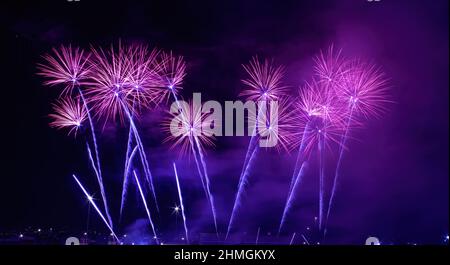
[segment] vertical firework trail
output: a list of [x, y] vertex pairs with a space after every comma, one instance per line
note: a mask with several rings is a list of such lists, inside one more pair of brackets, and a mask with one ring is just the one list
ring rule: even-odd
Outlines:
[[159, 243], [155, 228], [151, 215], [146, 202], [145, 196], [143, 192], [136, 173], [134, 169], [133, 172], [137, 186], [139, 190], [144, 206], [153, 232], [154, 238], [157, 244], [159, 244]]
[[296, 234], [295, 232], [294, 232], [290, 241], [289, 245], [292, 245], [294, 241]]
[[309, 131], [310, 122], [307, 122], [302, 135], [302, 140], [301, 140], [295, 165], [294, 168], [294, 173], [293, 173], [288, 193], [288, 195], [283, 211], [282, 217], [280, 222], [278, 231], [278, 235], [281, 233], [285, 220], [290, 209], [293, 201], [295, 197], [295, 192], [298, 186], [302, 183], [302, 179], [306, 170], [308, 164], [305, 160], [305, 154], [304, 154], [306, 146], [305, 142], [307, 138], [307, 134]]
[[[203, 153], [197, 136], [189, 134], [189, 138], [191, 149], [193, 153], [197, 168], [202, 184], [204, 190], [212, 212], [216, 234], [217, 238], [218, 236], [217, 215], [214, 203], [214, 199], [211, 192], [210, 187], [210, 182], [207, 170], [207, 168]], [[181, 109], [181, 113], [184, 118], [181, 106], [176, 95], [175, 91], [174, 86], [169, 87], [169, 88], [176, 104], [179, 110]], [[197, 148], [194, 147], [194, 142], [195, 140], [195, 145]], [[187, 120], [187, 118], [184, 119]], [[193, 111], [195, 110], [190, 110]], [[199, 162], [200, 159], [200, 164]]]
[[[121, 200], [120, 213], [120, 220], [122, 217], [122, 215], [126, 200], [127, 193], [128, 189], [130, 171], [133, 159], [135, 154], [137, 150], [137, 146], [135, 146], [131, 152], [129, 156], [125, 165], [123, 183]], [[127, 150], [127, 157], [129, 152]]]
[[146, 178], [149, 183], [152, 193], [156, 208], [159, 214], [159, 207], [153, 182], [153, 178], [150, 169], [143, 145], [141, 140], [137, 129], [132, 116], [125, 104], [122, 104], [126, 114], [129, 119], [130, 125], [130, 129], [131, 127], [139, 151], [142, 165]]
[[199, 142], [197, 137], [195, 136], [194, 135], [194, 140], [195, 140], [198, 152], [203, 169], [204, 173], [205, 183], [206, 188], [209, 199], [210, 206], [212, 210], [214, 221], [215, 228], [217, 237], [218, 237], [218, 233], [217, 220], [216, 211], [214, 203], [214, 198], [211, 192], [210, 187], [210, 181], [208, 176], [206, 164], [204, 156]]
[[289, 189], [288, 197], [289, 197], [296, 181], [297, 177], [299, 176], [300, 170], [299, 166], [302, 164], [302, 167], [305, 158], [305, 154], [304, 153], [306, 145], [305, 143], [307, 138], [308, 138], [307, 134], [309, 131], [309, 126], [310, 122], [307, 122], [302, 135], [302, 139], [300, 143], [296, 161], [294, 168], [294, 170], [290, 184]]
[[309, 241], [307, 239], [302, 233], [301, 235], [304, 241], [307, 245], [309, 245]]
[[[284, 68], [281, 66], [276, 66], [269, 60], [261, 62], [256, 55], [250, 60], [249, 64], [242, 66], [248, 75], [248, 79], [240, 80], [248, 87], [240, 93], [241, 96], [245, 96], [249, 100], [259, 101], [265, 105], [268, 101], [277, 101], [285, 92], [285, 87], [281, 85], [281, 80], [284, 74]], [[241, 203], [241, 199], [253, 162], [260, 146], [256, 144], [257, 137], [256, 136], [257, 125], [261, 113], [265, 113], [265, 108], [259, 108], [258, 104], [258, 110], [256, 114], [255, 126], [247, 149], [246, 155], [239, 180], [238, 187], [225, 238], [226, 240], [232, 228], [237, 211]]]
[[256, 145], [249, 159], [248, 164], [246, 168], [242, 177], [242, 181], [240, 181], [233, 208], [232, 211], [229, 222], [225, 239], [226, 241], [235, 221], [236, 215], [237, 210], [241, 204], [241, 197], [245, 189], [245, 187], [247, 183], [247, 179], [250, 172], [251, 167], [258, 151], [259, 149], [259, 145]]
[[322, 231], [323, 220], [324, 206], [324, 176], [325, 178], [324, 171], [324, 140], [325, 142], [324, 136], [320, 132], [318, 144], [319, 165], [319, 231]]
[[284, 225], [289, 211], [295, 198], [296, 191], [298, 187], [301, 183], [306, 170], [308, 166], [308, 162], [304, 160], [299, 170], [298, 176], [295, 179], [295, 181], [293, 185], [292, 183], [292, 188], [289, 193], [287, 201], [285, 205], [280, 223], [278, 231], [278, 235], [280, 234]]
[[[121, 220], [122, 216], [123, 208], [125, 203], [127, 190], [128, 184], [129, 178], [128, 180], [129, 173], [129, 169], [128, 164], [129, 166], [130, 156], [132, 151], [131, 147], [132, 145], [132, 129], [130, 125], [129, 130], [129, 132], [127, 142], [127, 148], [125, 156], [124, 172], [123, 177], [122, 197], [121, 202], [119, 219]], [[134, 151], [137, 147], [137, 145], [133, 150]]]
[[[259, 148], [258, 142], [256, 141], [260, 138], [256, 136], [257, 130], [257, 125], [260, 117], [265, 108], [259, 108], [257, 112], [256, 111], [255, 123], [249, 144], [248, 146], [244, 163], [239, 180], [238, 187], [238, 191], [237, 191], [234, 203], [227, 230], [226, 240], [228, 236], [233, 224], [235, 216], [235, 212], [238, 210], [243, 192], [245, 190], [245, 186], [248, 181], [247, 180], [253, 162]], [[266, 104], [266, 102], [263, 103]]]
[[180, 205], [182, 213], [184, 227], [186, 239], [187, 244], [189, 244], [189, 235], [186, 221], [185, 210], [184, 206], [183, 199], [180, 186], [178, 175], [175, 162], [173, 164], [174, 172], [176, 180], [177, 188], [179, 197]]
[[[201, 168], [200, 164], [197, 157], [197, 153], [193, 143], [192, 137], [193, 138], [191, 134], [189, 134], [189, 140], [192, 152], [193, 153], [196, 164], [197, 170], [199, 174], [201, 180], [202, 186], [207, 197], [207, 198], [209, 202], [209, 196], [205, 183], [203, 172]], [[168, 88], [170, 89], [170, 90], [178, 109], [181, 110], [181, 115], [182, 113], [183, 120], [188, 120], [187, 116], [186, 118], [182, 110], [182, 108], [178, 100], [178, 98], [175, 92], [175, 88], [173, 86]]]
[[105, 224], [111, 232], [112, 236], [116, 239], [119, 244], [120, 242], [120, 241], [106, 219], [103, 215], [100, 210], [95, 203], [92, 196], [90, 196], [88, 192], [86, 190], [81, 183], [73, 173], [73, 177], [79, 186], [82, 190], [85, 195], [88, 199], [90, 203], [95, 209]]
[[83, 102], [83, 105], [86, 111], [89, 122], [94, 148], [94, 150], [96, 158], [96, 164], [97, 165], [93, 164], [94, 169], [97, 166], [96, 173], [99, 184], [104, 206], [105, 207], [105, 211], [110, 225], [113, 227], [112, 219], [109, 212], [109, 208], [107, 203], [106, 194], [104, 188], [102, 175], [98, 150], [98, 147], [93, 123], [89, 108], [83, 94], [82, 90], [78, 87], [78, 91], [81, 98]]
[[336, 167], [332, 188], [329, 201], [328, 208], [325, 221], [326, 219], [324, 234], [326, 234], [326, 228], [333, 203], [337, 184], [337, 180], [339, 175], [339, 171], [341, 167], [341, 162], [343, 157], [344, 151], [344, 147], [346, 144], [348, 134], [353, 114], [354, 109], [353, 104], [350, 110], [350, 111], [344, 133], [342, 136], [339, 147], [339, 152], [338, 161]]
[[260, 227], [259, 226], [257, 232], [256, 236], [255, 245], [258, 245], [260, 231]]
[[255, 127], [254, 127], [247, 150], [243, 166], [241, 172], [239, 180], [238, 188], [243, 178], [244, 173], [247, 167], [249, 159], [250, 159], [251, 155], [252, 154], [256, 144], [257, 144], [257, 137], [255, 137], [256, 131], [256, 124]]

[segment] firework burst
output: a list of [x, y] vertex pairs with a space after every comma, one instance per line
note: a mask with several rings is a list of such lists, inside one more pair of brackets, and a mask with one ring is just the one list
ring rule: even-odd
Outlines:
[[176, 146], [180, 146], [180, 155], [189, 153], [189, 149], [192, 151], [202, 185], [211, 208], [212, 213], [217, 236], [218, 236], [216, 212], [214, 204], [214, 198], [210, 189], [210, 183], [204, 153], [204, 146], [214, 146], [212, 134], [208, 133], [207, 127], [204, 127], [203, 123], [207, 117], [208, 113], [202, 113], [201, 107], [196, 104], [177, 100], [172, 104], [170, 114], [172, 117], [166, 121], [163, 128], [169, 135], [164, 140], [164, 142], [173, 141], [172, 148]]
[[364, 62], [360, 60], [355, 60], [348, 63], [346, 72], [343, 76], [342, 81], [337, 85], [336, 90], [337, 95], [348, 112], [352, 111], [355, 114], [359, 114], [366, 119], [373, 117], [380, 118], [387, 110], [387, 103], [392, 103], [388, 98], [389, 87], [385, 75], [380, 68], [372, 64]]
[[154, 67], [154, 73], [152, 73], [152, 76], [156, 77], [155, 86], [151, 89], [156, 103], [167, 102], [172, 93], [176, 102], [177, 100], [178, 91], [182, 89], [183, 81], [186, 75], [186, 64], [182, 56], [176, 56], [171, 52], [161, 52], [160, 54], [158, 63]]
[[384, 74], [379, 68], [372, 64], [366, 63], [359, 60], [355, 60], [348, 64], [348, 68], [341, 83], [337, 87], [336, 93], [342, 102], [343, 107], [346, 114], [346, 120], [339, 144], [338, 158], [329, 201], [326, 216], [324, 233], [326, 233], [326, 228], [334, 200], [341, 166], [344, 153], [344, 148], [348, 139], [351, 128], [362, 124], [357, 120], [358, 115], [367, 119], [371, 117], [379, 117], [387, 111], [387, 103], [392, 103], [388, 98], [388, 92], [389, 88]]
[[69, 129], [69, 136], [72, 132], [76, 136], [78, 130], [82, 125], [82, 124], [87, 118], [87, 113], [85, 108], [81, 103], [79, 97], [75, 100], [69, 97], [58, 99], [57, 103], [53, 104], [53, 109], [55, 113], [48, 116], [54, 120], [49, 124], [52, 127], [59, 129]]
[[247, 97], [248, 100], [261, 101], [279, 100], [285, 93], [286, 87], [281, 84], [281, 80], [284, 74], [284, 67], [280, 66], [275, 66], [272, 61], [267, 60], [267, 59], [262, 62], [260, 62], [257, 56], [254, 56], [248, 65], [243, 65], [243, 67], [249, 76], [247, 79], [242, 80], [243, 83], [249, 87], [242, 91], [239, 96]]
[[294, 106], [293, 102], [287, 99], [283, 99], [279, 101], [260, 102], [258, 109], [258, 113], [251, 113], [249, 121], [253, 124], [256, 124], [258, 134], [260, 139], [266, 139], [276, 144], [275, 147], [279, 152], [286, 151], [290, 151], [291, 147], [290, 146], [292, 139], [295, 135], [294, 131], [297, 127], [297, 121], [292, 110]]
[[[204, 125], [204, 120], [208, 117], [208, 113], [202, 113], [201, 107], [196, 104], [179, 101], [178, 104], [173, 104], [168, 119], [164, 122], [163, 126], [164, 131], [169, 135], [164, 140], [164, 142], [172, 142], [171, 148], [180, 147], [180, 155], [188, 154], [191, 147], [196, 145], [194, 138], [198, 139], [200, 149], [204, 152], [206, 146], [214, 147], [214, 136], [204, 132], [208, 129]], [[177, 108], [179, 104], [180, 109]]]
[[341, 106], [338, 102], [335, 94], [333, 90], [323, 85], [315, 80], [306, 84], [300, 91], [300, 96], [299, 101], [295, 104], [295, 115], [297, 120], [296, 124], [300, 129], [295, 132], [293, 137], [292, 146], [304, 146], [303, 152], [308, 154], [312, 151], [319, 141], [319, 137], [324, 137], [325, 143], [339, 143], [338, 139], [341, 134], [344, 125], [343, 121], [344, 117]]
[[335, 50], [333, 45], [331, 45], [326, 52], [321, 51], [314, 59], [315, 64], [314, 69], [315, 75], [319, 78], [318, 81], [327, 86], [334, 86], [340, 82], [341, 82], [343, 75], [346, 71], [345, 67], [346, 61], [341, 54], [341, 50]]
[[[326, 146], [330, 151], [332, 148], [332, 143], [339, 143], [339, 139], [342, 128], [342, 116], [341, 107], [338, 103], [334, 88], [327, 83], [314, 79], [308, 83], [299, 91], [299, 98], [294, 105], [294, 123], [297, 130], [293, 131], [290, 146], [296, 148], [298, 145], [298, 152], [293, 174], [291, 180], [287, 198], [279, 226], [278, 233], [281, 232], [286, 219], [295, 197], [297, 189], [301, 184], [305, 173], [308, 167], [308, 160], [311, 153], [317, 147], [320, 163], [319, 177], [320, 183], [320, 216], [322, 217], [323, 207], [323, 184], [324, 180], [323, 159], [324, 147]], [[322, 218], [320, 218], [321, 223], [322, 225]]]
[[106, 51], [101, 48], [96, 49], [92, 47], [92, 57], [91, 61], [93, 71], [89, 74], [90, 80], [86, 93], [89, 102], [92, 103], [96, 117], [104, 116], [106, 121], [110, 118], [115, 120], [118, 116], [121, 122], [123, 122], [123, 118], [127, 111], [134, 115], [134, 98], [130, 95], [128, 85], [129, 77], [133, 70], [133, 65], [131, 60], [127, 58], [127, 52], [120, 42], [116, 48], [112, 44], [109, 50]]
[[131, 98], [136, 109], [140, 110], [140, 109], [148, 107], [154, 99], [154, 94], [153, 90], [158, 84], [159, 79], [157, 58], [160, 52], [156, 49], [149, 51], [148, 47], [144, 45], [130, 45], [127, 49], [127, 54], [126, 58], [130, 67], [129, 72], [126, 78], [126, 84], [124, 84], [124, 88], [127, 98]]
[[[277, 142], [276, 146], [278, 151], [283, 149], [288, 150], [287, 144], [291, 136], [290, 128], [292, 119], [290, 117], [288, 110], [290, 103], [283, 99], [286, 93], [286, 87], [280, 83], [284, 75], [284, 67], [275, 65], [267, 59], [261, 62], [256, 55], [247, 65], [242, 65], [248, 75], [248, 79], [240, 80], [248, 87], [239, 94], [249, 100], [258, 101], [258, 111], [252, 115], [255, 126], [247, 150], [246, 155], [240, 176], [238, 187], [227, 229], [226, 238], [227, 238], [233, 227], [236, 217], [237, 212], [241, 204], [241, 199], [248, 181], [251, 169], [259, 150], [259, 146], [256, 140], [263, 138]], [[257, 129], [260, 135], [255, 134]], [[278, 106], [279, 99], [282, 103]]]
[[38, 68], [39, 70], [38, 75], [42, 76], [47, 79], [44, 83], [44, 85], [54, 86], [63, 84], [64, 88], [60, 95], [70, 94], [74, 87], [81, 85], [85, 82], [90, 72], [88, 61], [90, 54], [84, 52], [84, 50], [78, 48], [74, 48], [71, 45], [67, 46], [61, 46], [59, 50], [55, 48], [52, 49], [54, 55], [47, 54], [42, 57], [47, 62], [38, 64]]

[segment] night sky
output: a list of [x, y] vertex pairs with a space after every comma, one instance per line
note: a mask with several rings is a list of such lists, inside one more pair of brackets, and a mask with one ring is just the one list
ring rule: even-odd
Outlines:
[[[286, 66], [285, 82], [294, 97], [299, 87], [312, 76], [313, 56], [331, 44], [342, 49], [345, 56], [368, 58], [383, 68], [390, 80], [392, 100], [396, 102], [389, 106], [390, 111], [380, 119], [369, 120], [364, 128], [354, 131], [345, 158], [335, 207], [329, 225], [328, 243], [362, 244], [368, 236], [375, 235], [387, 243], [405, 244], [409, 242], [439, 244], [448, 233], [449, 211], [449, 154], [448, 1], [417, 1], [383, 0], [376, 2], [361, 0], [331, 1], [240, 1], [116, 1], [89, 1], [71, 2], [59, 1], [17, 1], [0, 4], [2, 38], [1, 81], [2, 115], [2, 152], [0, 178], [0, 231], [19, 231], [27, 226], [85, 231], [88, 205], [71, 177], [76, 172], [91, 192], [99, 196], [95, 178], [88, 164], [83, 136], [73, 138], [48, 127], [51, 104], [58, 96], [58, 89], [42, 85], [42, 78], [36, 75], [36, 63], [42, 62], [41, 55], [62, 44], [77, 45], [87, 49], [91, 45], [107, 46], [118, 41], [143, 43], [183, 55], [187, 63], [187, 74], [181, 94], [185, 98], [192, 98], [192, 92], [201, 92], [203, 100], [237, 100], [239, 92], [244, 88], [240, 80], [246, 76], [240, 64], [246, 63], [256, 54]], [[177, 202], [176, 188], [171, 165], [174, 160], [178, 164], [189, 224], [193, 233], [213, 231], [211, 219], [193, 161], [182, 159], [163, 142], [165, 135], [160, 131], [161, 109], [143, 113], [138, 123], [154, 177], [162, 211], [157, 223], [163, 233], [169, 234], [175, 224], [172, 208]], [[252, 175], [235, 231], [255, 234], [259, 226], [264, 232], [276, 231], [293, 170], [295, 154], [287, 155], [265, 149], [257, 158], [257, 167]], [[207, 149], [207, 163], [219, 214], [220, 230], [225, 232], [249, 137], [218, 137], [215, 148]], [[126, 145], [127, 127], [119, 124], [108, 124], [103, 131], [98, 122], [100, 152], [109, 202], [114, 219], [118, 219], [123, 161]], [[287, 225], [289, 231], [303, 231], [306, 226], [314, 227], [314, 218], [317, 214], [317, 174], [313, 168], [307, 176]], [[148, 233], [144, 211], [135, 192], [131, 192], [129, 204], [119, 230], [130, 233], [140, 229]], [[104, 226], [91, 211], [91, 226], [103, 232]]]

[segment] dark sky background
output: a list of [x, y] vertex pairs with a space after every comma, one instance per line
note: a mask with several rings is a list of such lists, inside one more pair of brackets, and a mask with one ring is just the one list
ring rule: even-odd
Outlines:
[[[448, 232], [449, 212], [449, 154], [448, 1], [416, 1], [384, 0], [373, 2], [362, 0], [324, 1], [157, 1], [89, 1], [71, 2], [59, 1], [13, 1], [1, 4], [2, 51], [1, 68], [2, 143], [0, 181], [0, 231], [21, 230], [28, 226], [83, 231], [86, 226], [87, 204], [70, 174], [77, 173], [90, 191], [100, 196], [87, 160], [83, 136], [75, 139], [48, 127], [51, 104], [58, 94], [58, 89], [43, 87], [41, 78], [36, 75], [36, 64], [42, 54], [50, 51], [51, 47], [69, 43], [86, 48], [91, 44], [105, 46], [120, 39], [126, 42], [141, 42], [183, 55], [189, 65], [182, 95], [189, 99], [193, 92], [202, 92], [202, 99], [236, 100], [243, 85], [239, 82], [244, 75], [241, 65], [255, 55], [272, 58], [277, 62], [286, 66], [286, 82], [295, 97], [297, 88], [312, 76], [312, 56], [333, 43], [347, 56], [357, 56], [370, 59], [382, 67], [391, 80], [393, 105], [383, 119], [367, 121], [365, 128], [355, 131], [343, 164], [341, 180], [326, 242], [331, 243], [362, 244], [369, 235], [377, 236], [385, 243], [440, 243]], [[171, 166], [172, 161], [178, 162], [189, 225], [193, 233], [212, 231], [211, 219], [193, 161], [182, 160], [161, 141], [164, 137], [159, 128], [161, 114], [149, 111], [138, 123], [155, 180], [162, 211], [156, 222], [162, 234], [169, 235], [174, 229], [175, 217], [170, 213], [177, 200], [176, 188]], [[237, 231], [255, 234], [259, 226], [266, 233], [276, 231], [292, 172], [294, 157], [263, 150], [258, 157], [236, 226]], [[216, 148], [207, 150], [207, 162], [219, 214], [220, 231], [225, 231], [248, 141], [245, 137], [220, 137]], [[114, 218], [117, 222], [120, 202], [121, 178], [127, 130], [124, 126], [110, 124], [99, 136], [104, 178]], [[307, 175], [287, 224], [287, 232], [306, 232], [306, 226], [314, 227], [314, 218], [317, 214], [317, 173], [313, 167]], [[145, 213], [133, 191], [124, 218], [118, 229], [130, 233], [143, 230], [149, 232], [145, 222]], [[105, 228], [91, 212], [91, 226], [101, 231]], [[330, 180], [333, 167], [328, 166], [327, 171]]]

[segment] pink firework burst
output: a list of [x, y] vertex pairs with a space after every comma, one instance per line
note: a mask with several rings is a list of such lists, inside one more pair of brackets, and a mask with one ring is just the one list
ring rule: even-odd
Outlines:
[[388, 99], [389, 86], [385, 74], [375, 65], [357, 60], [348, 63], [347, 69], [342, 79], [338, 84], [336, 93], [342, 101], [348, 112], [357, 113], [361, 114], [364, 118], [377, 117], [377, 118], [387, 111], [387, 103], [393, 102]]
[[73, 48], [70, 44], [68, 47], [60, 46], [60, 49], [52, 48], [53, 55], [49, 54], [44, 55], [43, 57], [46, 62], [37, 64], [40, 72], [36, 73], [48, 79], [44, 83], [44, 85], [54, 86], [55, 85], [63, 85], [64, 88], [60, 95], [71, 93], [73, 88], [84, 83], [88, 77], [89, 71], [89, 67], [88, 60], [90, 55], [77, 47], [78, 48]]
[[150, 106], [148, 105], [154, 100], [153, 89], [156, 85], [157, 87], [159, 77], [157, 69], [155, 69], [158, 65], [156, 61], [160, 51], [156, 49], [149, 51], [148, 47], [144, 45], [130, 45], [127, 49], [126, 60], [128, 60], [129, 70], [124, 84], [123, 85], [126, 94], [126, 98], [131, 98], [137, 110], [140, 109]]
[[343, 115], [342, 112], [342, 107], [336, 95], [335, 90], [319, 81], [313, 79], [312, 82], [307, 82], [303, 88], [299, 92], [300, 99], [297, 103], [297, 107], [300, 112], [300, 116], [306, 122], [316, 117], [319, 117], [330, 123], [333, 123], [339, 125], [343, 125], [342, 122]]
[[92, 48], [92, 57], [91, 61], [93, 66], [89, 76], [91, 81], [88, 85], [86, 94], [89, 102], [93, 104], [93, 108], [96, 117], [105, 117], [107, 121], [110, 117], [114, 120], [118, 117], [123, 123], [123, 115], [127, 113], [134, 114], [135, 112], [132, 94], [129, 91], [129, 77], [134, 69], [130, 59], [128, 58], [126, 49], [119, 43], [118, 48], [111, 45], [110, 49], [106, 51], [101, 48]]
[[208, 113], [203, 113], [201, 107], [191, 102], [189, 103], [183, 101], [179, 101], [180, 112], [175, 102], [172, 106], [170, 113], [170, 117], [163, 123], [163, 130], [170, 135], [164, 139], [164, 142], [173, 142], [171, 148], [180, 147], [180, 155], [188, 154], [190, 149], [196, 146], [196, 137], [199, 143], [202, 153], [205, 146], [214, 146], [214, 136], [208, 132], [208, 125], [204, 123], [208, 116]]
[[305, 85], [300, 91], [300, 96], [299, 100], [296, 104], [296, 124], [300, 130], [296, 131], [292, 141], [294, 147], [299, 146], [302, 141], [306, 144], [305, 153], [309, 154], [317, 145], [320, 138], [324, 139], [325, 144], [331, 149], [331, 143], [339, 143], [339, 138], [344, 127], [344, 118], [345, 112], [342, 111], [342, 107], [335, 94], [333, 89], [321, 82], [315, 80]]
[[344, 66], [346, 65], [346, 61], [341, 54], [341, 50], [335, 50], [333, 45], [331, 45], [326, 52], [321, 51], [319, 55], [314, 58], [315, 65], [314, 66], [314, 70], [317, 77], [319, 78], [318, 81], [328, 86], [333, 86], [341, 81], [342, 77], [346, 70]]
[[273, 141], [277, 144], [275, 146], [278, 152], [286, 151], [290, 151], [292, 139], [295, 135], [294, 131], [297, 127], [294, 113], [292, 110], [294, 107], [292, 101], [285, 99], [267, 102], [265, 111], [262, 112], [258, 109], [258, 116], [254, 113], [250, 113], [250, 121], [257, 126], [260, 137], [264, 139]]
[[162, 52], [159, 57], [159, 62], [154, 67], [156, 74], [157, 80], [156, 84], [153, 88], [153, 92], [156, 103], [160, 103], [168, 100], [172, 93], [175, 97], [182, 88], [183, 82], [186, 75], [186, 64], [182, 56], [176, 56], [171, 52]]
[[284, 68], [281, 66], [276, 66], [270, 61], [266, 59], [264, 62], [260, 62], [257, 56], [254, 56], [248, 65], [243, 65], [243, 67], [249, 76], [247, 79], [242, 80], [243, 83], [249, 87], [240, 93], [240, 96], [243, 96], [250, 100], [261, 101], [277, 100], [284, 96], [286, 87], [281, 84], [281, 80], [284, 74]]
[[76, 136], [78, 130], [87, 117], [87, 113], [84, 107], [81, 103], [79, 97], [75, 100], [70, 97], [66, 97], [57, 101], [57, 103], [53, 105], [54, 114], [50, 114], [49, 117], [53, 119], [53, 120], [49, 125], [54, 128], [61, 129], [69, 129], [69, 136], [73, 131]]

